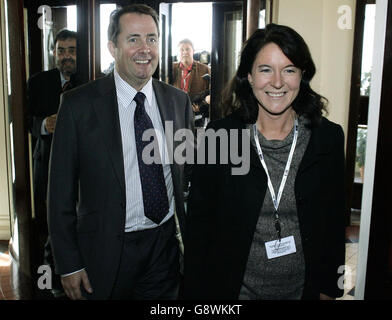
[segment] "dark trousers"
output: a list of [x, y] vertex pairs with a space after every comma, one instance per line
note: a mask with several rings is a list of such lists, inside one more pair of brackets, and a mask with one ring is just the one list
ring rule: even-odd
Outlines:
[[178, 242], [175, 236], [175, 220], [172, 218], [164, 224], [156, 228], [147, 230], [125, 233], [123, 250], [118, 273], [113, 290], [110, 299], [119, 300], [125, 299], [144, 300], [156, 299], [167, 300], [177, 299], [178, 295], [179, 281], [179, 249]]

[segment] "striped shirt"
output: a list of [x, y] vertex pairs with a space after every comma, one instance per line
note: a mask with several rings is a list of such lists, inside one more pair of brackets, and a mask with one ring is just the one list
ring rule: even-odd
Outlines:
[[[144, 215], [144, 211], [142, 191], [137, 158], [134, 128], [134, 114], [137, 103], [133, 100], [137, 92], [134, 88], [121, 78], [116, 69], [114, 69], [114, 77], [116, 90], [121, 131], [124, 162], [124, 169], [126, 189], [126, 216], [125, 231], [127, 232], [150, 229], [158, 226]], [[166, 184], [169, 202], [169, 212], [160, 224], [162, 224], [174, 215], [174, 206], [173, 185], [166, 141], [164, 130], [152, 84], [152, 78], [147, 83], [140, 91], [146, 95], [145, 104], [145, 109], [150, 118], [155, 129], [162, 161], [164, 177]]]

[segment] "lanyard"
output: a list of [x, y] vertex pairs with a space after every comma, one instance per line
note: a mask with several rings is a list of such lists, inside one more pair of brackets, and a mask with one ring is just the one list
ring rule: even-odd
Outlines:
[[289, 155], [284, 172], [278, 192], [277, 198], [275, 193], [270, 177], [267, 166], [265, 162], [261, 147], [260, 146], [259, 140], [257, 136], [257, 128], [255, 123], [254, 128], [254, 137], [259, 157], [267, 176], [268, 180], [268, 186], [272, 200], [275, 210], [275, 216], [276, 218], [275, 223], [275, 227], [280, 241], [280, 235], [281, 229], [279, 221], [278, 209], [281, 198], [286, 182], [289, 172], [297, 141], [298, 133], [298, 120], [296, 117], [294, 127], [294, 135], [292, 144]]
[[[181, 89], [186, 92], [188, 88], [187, 87], [187, 81], [189, 77], [192, 70], [193, 69], [188, 70], [189, 69], [181, 71], [183, 72], [182, 75], [182, 81], [183, 79], [182, 87]], [[188, 71], [185, 77], [183, 75], [184, 71]]]

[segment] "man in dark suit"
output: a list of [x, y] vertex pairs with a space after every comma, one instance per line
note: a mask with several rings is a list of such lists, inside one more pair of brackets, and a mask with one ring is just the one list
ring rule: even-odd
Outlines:
[[[37, 267], [44, 263], [44, 245], [48, 235], [47, 227], [46, 198], [47, 194], [48, 168], [52, 137], [54, 131], [61, 93], [78, 85], [76, 77], [76, 57], [77, 35], [75, 32], [64, 29], [58, 32], [53, 43], [55, 47], [53, 52], [56, 68], [35, 74], [29, 78], [27, 85], [27, 96], [28, 114], [30, 130], [33, 136], [33, 144], [34, 148], [33, 159], [34, 193], [35, 213], [34, 226], [37, 242], [37, 251], [34, 255], [35, 260], [33, 270], [34, 274], [37, 270]], [[49, 243], [46, 243], [45, 263], [51, 264], [51, 256]]]
[[[62, 274], [62, 283], [67, 296], [73, 299], [173, 299], [177, 297], [179, 282], [179, 259], [184, 227], [184, 202], [183, 197], [184, 165], [166, 162], [168, 153], [181, 143], [165, 137], [165, 122], [171, 122], [174, 131], [186, 128], [193, 130], [193, 115], [190, 100], [184, 92], [151, 78], [158, 64], [158, 16], [153, 9], [145, 5], [132, 5], [112, 13], [108, 32], [109, 38], [108, 47], [115, 60], [115, 70], [109, 75], [66, 93], [62, 97], [51, 152], [48, 194], [48, 220], [57, 273]], [[156, 133], [153, 142], [159, 144], [159, 154], [162, 164], [147, 164], [141, 156], [141, 135], [148, 127], [153, 127]]]
[[55, 41], [55, 47], [53, 52], [56, 68], [33, 75], [29, 80], [27, 86], [27, 95], [28, 109], [30, 117], [31, 132], [36, 140], [34, 152], [34, 192], [37, 200], [46, 201], [46, 192], [48, 173], [48, 165], [52, 135], [54, 131], [57, 113], [61, 94], [64, 90], [63, 87], [68, 88], [72, 87], [76, 85], [74, 76], [76, 72], [76, 33], [68, 30], [62, 29], [56, 36]]

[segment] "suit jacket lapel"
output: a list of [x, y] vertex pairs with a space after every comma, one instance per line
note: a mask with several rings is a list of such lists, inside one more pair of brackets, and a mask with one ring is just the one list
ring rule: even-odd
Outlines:
[[190, 89], [192, 86], [193, 81], [196, 76], [196, 64], [197, 63], [193, 62], [189, 77], [188, 87], [188, 91], [189, 93]]
[[[176, 113], [175, 109], [177, 105], [176, 101], [166, 91], [165, 87], [157, 80], [153, 79], [153, 88], [159, 110], [161, 118], [162, 123], [166, 137], [166, 143], [167, 147], [170, 157], [174, 156], [174, 151], [180, 142], [174, 141], [174, 137], [175, 131], [179, 129], [180, 123], [178, 119], [176, 121]], [[173, 177], [173, 181], [175, 188], [179, 188], [177, 178], [179, 175], [178, 171], [179, 169], [175, 161], [174, 161], [171, 167]], [[165, 124], [166, 121], [170, 121], [172, 125], [173, 132], [167, 132]]]
[[163, 126], [165, 129], [165, 121], [174, 121], [175, 113], [174, 107], [175, 105], [175, 101], [166, 93], [165, 95], [165, 89], [157, 80], [153, 79], [153, 87], [160, 114]]
[[94, 107], [99, 124], [102, 130], [105, 144], [108, 150], [108, 155], [111, 160], [120, 184], [125, 192], [125, 181], [123, 157], [122, 142], [121, 130], [120, 126], [118, 110], [117, 96], [115, 87], [113, 74], [110, 75], [102, 79], [98, 83], [97, 91], [99, 93], [95, 99], [94, 103]]
[[60, 73], [57, 68], [56, 69], [52, 69], [53, 71], [50, 75], [52, 79], [53, 82], [51, 82], [56, 89], [56, 91], [61, 93], [62, 90], [61, 79]]
[[302, 159], [298, 171], [297, 176], [301, 174], [304, 171], [317, 162], [322, 154], [329, 153], [331, 146], [325, 143], [325, 139], [323, 139], [322, 134], [324, 132], [317, 127], [312, 129], [311, 136], [309, 142]]
[[48, 79], [48, 84], [44, 86], [43, 87], [44, 90], [48, 90], [50, 92], [45, 92], [44, 95], [48, 94], [51, 98], [49, 99], [49, 103], [47, 112], [51, 113], [49, 114], [57, 113], [58, 111], [60, 99], [60, 95], [62, 94], [62, 89], [60, 73], [57, 68], [48, 71], [49, 78]]

